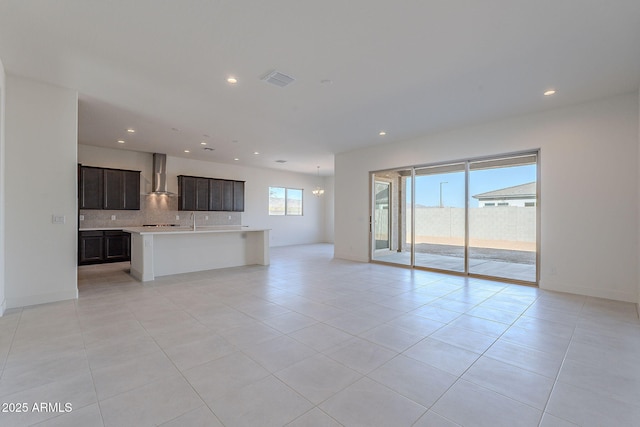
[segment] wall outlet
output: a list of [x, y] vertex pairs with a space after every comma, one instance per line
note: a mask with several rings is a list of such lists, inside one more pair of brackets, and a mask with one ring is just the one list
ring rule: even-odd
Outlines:
[[116, 215], [111, 215], [111, 220], [116, 220]]
[[59, 215], [53, 214], [52, 217], [52, 223], [55, 224], [65, 224], [66, 220], [65, 216], [63, 215]]
[[205, 220], [208, 220], [209, 218], [209, 216], [207, 215], [205, 215]]
[[176, 215], [176, 220], [180, 220], [180, 216], [178, 215]]
[[232, 218], [230, 214], [228, 217], [228, 220], [231, 220]]
[[84, 221], [84, 215], [79, 215], [79, 219], [80, 221]]

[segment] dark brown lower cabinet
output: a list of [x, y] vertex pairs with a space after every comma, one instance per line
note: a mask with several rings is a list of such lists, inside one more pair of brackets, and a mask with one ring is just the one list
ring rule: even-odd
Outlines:
[[79, 255], [78, 264], [87, 264], [104, 262], [104, 236], [102, 231], [84, 231], [79, 233]]
[[107, 261], [119, 261], [130, 260], [130, 234], [119, 231], [104, 231], [105, 259]]
[[79, 231], [78, 253], [78, 264], [81, 265], [126, 261], [130, 260], [130, 234], [119, 230], [106, 230], [102, 231]]

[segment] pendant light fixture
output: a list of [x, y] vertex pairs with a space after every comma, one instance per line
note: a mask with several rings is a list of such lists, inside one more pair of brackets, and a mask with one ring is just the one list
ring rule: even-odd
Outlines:
[[[319, 185], [313, 190], [312, 189], [312, 194], [317, 197], [319, 197], [323, 195], [324, 193], [324, 189]], [[318, 184], [320, 184], [321, 181], [320, 180], [319, 170], [320, 166], [317, 166], [317, 174]]]

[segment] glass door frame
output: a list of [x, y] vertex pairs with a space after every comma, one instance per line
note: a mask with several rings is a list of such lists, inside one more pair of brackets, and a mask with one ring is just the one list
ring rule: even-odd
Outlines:
[[[541, 149], [522, 151], [450, 161], [399, 167], [369, 172], [370, 194], [370, 239], [369, 262], [422, 270], [440, 272], [453, 275], [507, 282], [532, 286], [538, 286], [540, 279], [541, 220], [541, 186], [540, 182], [541, 170]], [[470, 164], [474, 162], [522, 157], [527, 155], [536, 156], [536, 198], [535, 211], [536, 227], [535, 234], [536, 238], [535, 269], [535, 282], [473, 273], [469, 273], [469, 213], [470, 209], [469, 202]], [[415, 192], [416, 180], [416, 169], [450, 164], [465, 163], [465, 197], [464, 212], [465, 224], [464, 249], [464, 272], [445, 270], [415, 265], [415, 247], [416, 231], [415, 224], [416, 196]], [[374, 259], [375, 238], [374, 233], [375, 186], [376, 174], [400, 170], [411, 170], [411, 223], [410, 265], [396, 263]]]
[[[393, 183], [390, 181], [376, 179], [373, 184], [374, 186], [374, 198], [373, 223], [374, 227], [373, 234], [373, 247], [375, 251], [383, 251], [385, 250], [390, 251], [392, 246], [392, 239], [393, 235], [391, 227], [392, 227], [392, 195]], [[387, 248], [378, 248], [376, 234], [377, 230], [376, 225], [376, 214], [378, 205], [376, 187], [379, 183], [387, 186], [387, 219], [386, 223], [387, 237]]]

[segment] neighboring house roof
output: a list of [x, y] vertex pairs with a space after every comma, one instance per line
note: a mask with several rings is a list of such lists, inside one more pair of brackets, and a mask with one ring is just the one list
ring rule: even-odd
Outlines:
[[536, 194], [536, 182], [528, 183], [487, 192], [471, 196], [479, 200], [492, 199], [535, 198]]

